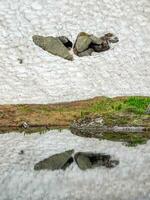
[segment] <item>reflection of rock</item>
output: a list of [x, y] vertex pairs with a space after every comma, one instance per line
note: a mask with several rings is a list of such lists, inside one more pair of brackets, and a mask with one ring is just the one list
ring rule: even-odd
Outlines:
[[71, 49], [73, 45], [71, 41], [65, 36], [59, 36], [58, 38], [64, 45], [64, 46], [70, 50]]
[[117, 160], [111, 160], [111, 156], [109, 155], [99, 153], [83, 152], [79, 152], [75, 154], [75, 160], [80, 169], [84, 170], [97, 167], [104, 166], [108, 168], [110, 168], [114, 167], [119, 164], [119, 161]]
[[[80, 169], [84, 170], [97, 167], [104, 166], [108, 168], [110, 168], [114, 167], [119, 164], [119, 161], [117, 160], [112, 160], [110, 155], [108, 155], [100, 153], [84, 152], [77, 152], [74, 157], [75, 161]], [[35, 164], [34, 169], [35, 170], [45, 170], [43, 169], [52, 170], [57, 170], [61, 169], [65, 170], [66, 168], [70, 166], [73, 161], [73, 159], [72, 155], [74, 152], [74, 150], [69, 150], [62, 153], [56, 154], [39, 162]]]
[[56, 154], [39, 162], [36, 165], [35, 163], [34, 169], [37, 170], [47, 169], [52, 170], [56, 170], [61, 169], [65, 170], [73, 161], [72, 155], [74, 151], [75, 150], [70, 150], [66, 151], [62, 153]]
[[73, 60], [73, 56], [70, 54], [68, 50], [60, 40], [60, 39], [51, 36], [45, 37], [37, 35], [34, 35], [32, 38], [34, 43], [38, 46], [40, 47], [44, 50], [54, 55], [56, 55], [65, 59], [69, 60]]

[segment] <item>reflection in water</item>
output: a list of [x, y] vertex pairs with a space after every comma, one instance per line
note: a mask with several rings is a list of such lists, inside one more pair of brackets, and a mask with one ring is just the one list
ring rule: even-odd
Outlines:
[[[140, 145], [133, 148], [122, 145], [122, 143], [105, 140], [100, 140], [92, 138], [87, 138], [76, 136], [70, 133], [68, 129], [61, 132], [57, 130], [51, 130], [53, 131], [48, 131], [44, 134], [37, 134], [39, 133], [25, 135], [17, 133], [1, 134], [0, 139], [0, 199], [32, 200], [51, 199], [57, 199], [55, 200], [66, 199], [72, 200], [79, 199], [85, 200], [98, 199], [101, 197], [104, 199], [126, 199], [150, 199], [150, 191], [149, 187], [150, 183], [150, 141], [143, 145]], [[44, 170], [38, 171], [34, 171], [34, 165], [41, 160], [55, 154], [68, 150], [73, 148], [76, 152], [80, 151], [84, 152], [89, 151], [108, 154], [120, 161], [119, 165], [112, 169], [108, 169], [104, 167], [100, 168], [91, 169], [84, 171], [80, 170], [76, 164], [71, 164], [65, 171], [61, 170], [53, 171]]]

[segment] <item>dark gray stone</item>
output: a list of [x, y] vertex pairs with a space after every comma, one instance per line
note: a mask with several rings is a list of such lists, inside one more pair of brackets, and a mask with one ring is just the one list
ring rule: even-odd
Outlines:
[[95, 51], [91, 48], [88, 49], [82, 52], [77, 54], [79, 57], [87, 56], [91, 56], [93, 54], [91, 53]]
[[19, 63], [22, 64], [23, 63], [23, 59], [22, 58], [18, 58]]
[[62, 153], [56, 154], [39, 162], [34, 166], [34, 170], [45, 170], [43, 169], [52, 170], [57, 170], [61, 169], [65, 170], [68, 166], [70, 166], [73, 161], [72, 155], [74, 151], [75, 150], [69, 150], [67, 151], [66, 151]]
[[89, 47], [91, 48], [96, 52], [102, 52], [110, 49], [109, 43], [108, 42], [104, 40], [102, 43], [102, 44], [99, 45], [91, 43]]
[[109, 42], [114, 43], [120, 42], [119, 41], [118, 37], [113, 37], [109, 39]]
[[102, 52], [103, 50], [103, 49], [102, 45], [90, 44], [90, 48], [94, 49], [93, 50], [93, 51], [98, 52]]
[[65, 59], [69, 60], [73, 60], [73, 56], [70, 54], [68, 50], [60, 40], [60, 39], [51, 36], [45, 37], [37, 35], [34, 35], [32, 38], [34, 43], [38, 46], [40, 47], [44, 50], [54, 55], [56, 55]]
[[75, 154], [75, 157], [74, 157], [77, 164], [79, 168], [83, 170], [96, 168], [97, 167], [104, 166], [108, 168], [110, 168], [114, 167], [119, 164], [119, 161], [117, 160], [111, 160], [111, 156], [106, 154], [99, 153], [83, 152], [79, 152]]
[[106, 40], [111, 43], [115, 43], [119, 42], [119, 38], [112, 33], [108, 33], [104, 35], [105, 40]]
[[17, 154], [22, 155], [24, 154], [24, 150], [22, 150]]
[[59, 36], [58, 38], [64, 45], [64, 46], [70, 50], [72, 48], [73, 44], [66, 36]]

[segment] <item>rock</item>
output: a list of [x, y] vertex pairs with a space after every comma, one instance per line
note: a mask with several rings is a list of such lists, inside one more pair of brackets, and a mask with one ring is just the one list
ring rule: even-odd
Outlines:
[[[110, 49], [110, 43], [115, 43], [119, 41], [118, 37], [117, 37], [113, 34], [112, 33], [108, 33], [101, 37], [97, 37], [92, 34], [92, 35], [87, 34], [87, 33], [82, 32], [78, 34], [74, 47], [74, 53], [79, 56], [81, 57], [84, 56], [90, 56], [94, 50], [96, 52], [100, 52], [105, 51]], [[93, 51], [92, 50], [93, 48]]]
[[103, 42], [99, 45], [91, 43], [90, 45], [90, 49], [91, 48], [96, 52], [100, 52], [105, 51], [110, 49], [109, 43], [105, 40], [103, 40]]
[[69, 51], [72, 47], [73, 46], [73, 53], [80, 57], [87, 56], [91, 56], [93, 51], [98, 52], [100, 52], [105, 51], [110, 49], [110, 43], [114, 43], [119, 41], [118, 36], [117, 38], [114, 34], [110, 33], [105, 34], [103, 37], [97, 37], [92, 34], [91, 35], [87, 33], [83, 32], [80, 33], [79, 33], [75, 42], [74, 47], [73, 45], [71, 41], [65, 36], [53, 37], [51, 36], [45, 37], [37, 35], [35, 35], [31, 38], [33, 38], [33, 42], [44, 50], [54, 55], [56, 55], [65, 59], [69, 60], [73, 60], [73, 55], [70, 54]]
[[86, 116], [83, 118], [77, 120], [72, 123], [70, 127], [74, 125], [76, 127], [83, 127], [81, 128], [86, 127], [102, 127], [104, 125], [104, 121], [102, 117], [98, 115], [94, 116]]
[[23, 63], [23, 59], [19, 58], [18, 57], [18, 61], [21, 65]]
[[103, 41], [102, 39], [93, 35], [90, 35], [91, 42], [92, 44], [101, 45]]
[[118, 37], [113, 37], [109, 39], [109, 42], [114, 43], [120, 42], [119, 41]]
[[108, 33], [104, 35], [105, 39], [106, 40], [111, 43], [115, 43], [119, 42], [119, 40], [117, 36], [116, 36], [112, 33]]
[[[93, 42], [89, 45], [89, 48], [94, 48], [92, 49], [96, 52], [99, 52], [106, 51], [110, 49], [110, 47], [109, 43], [115, 43], [119, 41], [118, 36], [117, 38], [114, 34], [110, 33], [108, 33], [103, 36], [99, 38], [99, 42], [100, 41], [98, 45], [98, 42], [97, 43], [97, 44]], [[98, 39], [97, 40], [95, 36], [91, 36], [96, 39], [95, 40], [95, 41], [98, 41]]]
[[73, 44], [66, 36], [59, 36], [58, 38], [64, 45], [64, 46], [70, 50], [72, 48]]
[[22, 150], [17, 154], [22, 155], [24, 154], [24, 150]]
[[43, 169], [52, 170], [57, 170], [61, 169], [65, 170], [73, 161], [72, 155], [74, 151], [75, 150], [70, 150], [66, 151], [62, 153], [56, 154], [39, 162], [35, 164], [34, 169], [35, 170], [45, 170]]
[[56, 55], [65, 59], [73, 61], [71, 60], [73, 60], [73, 56], [70, 54], [68, 50], [60, 40], [60, 39], [50, 36], [46, 37], [41, 36], [37, 35], [34, 35], [32, 38], [34, 43], [38, 46], [40, 47], [44, 50], [54, 55]]
[[77, 56], [78, 54], [79, 53], [80, 53], [88, 49], [89, 46], [92, 40], [91, 39], [89, 34], [82, 32], [78, 34], [74, 47], [74, 52]]
[[23, 122], [21, 126], [23, 126], [21, 127], [26, 129], [29, 128], [29, 124], [27, 122]]
[[104, 51], [103, 50], [103, 46], [102, 45], [90, 44], [90, 48], [94, 49], [93, 50], [93, 51], [98, 52]]
[[111, 156], [106, 154], [99, 153], [83, 152], [79, 152], [75, 154], [75, 157], [74, 157], [77, 164], [79, 168], [83, 170], [96, 168], [97, 167], [104, 166], [108, 168], [110, 168], [114, 167], [119, 164], [119, 161], [117, 160], [111, 160]]
[[95, 51], [91, 48], [88, 49], [80, 53], [78, 53], [79, 58], [80, 57], [87, 56], [91, 56], [93, 54], [91, 53]]
[[105, 51], [110, 49], [110, 48], [109, 44], [107, 40], [104, 40], [102, 44], [102, 50], [100, 51]]

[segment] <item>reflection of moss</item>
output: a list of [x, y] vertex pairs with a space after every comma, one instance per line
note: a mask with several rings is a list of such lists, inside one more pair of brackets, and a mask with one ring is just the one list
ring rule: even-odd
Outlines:
[[64, 129], [66, 128], [64, 127], [46, 127], [42, 126], [44, 127], [31, 127], [27, 129], [22, 128], [18, 127], [12, 127], [0, 128], [0, 134], [9, 133], [13, 131], [20, 133], [29, 134], [36, 133], [43, 134], [47, 132], [47, 131], [54, 130], [58, 130], [60, 132]]
[[135, 146], [139, 144], [145, 144], [148, 139], [149, 141], [150, 137], [150, 133], [144, 133], [146, 134], [142, 133], [103, 133], [101, 137], [100, 138], [100, 139], [104, 139], [113, 141], [117, 141], [125, 143], [128, 146]]
[[147, 140], [142, 138], [141, 139], [137, 139], [129, 141], [126, 142], [125, 145], [130, 147], [134, 147], [141, 144], [145, 144], [146, 143], [148, 139]]

